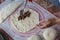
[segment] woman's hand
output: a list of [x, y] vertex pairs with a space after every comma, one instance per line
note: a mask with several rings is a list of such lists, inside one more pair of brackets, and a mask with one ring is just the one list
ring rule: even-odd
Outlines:
[[51, 26], [55, 24], [56, 24], [56, 19], [52, 18], [51, 19], [41, 20], [40, 23], [39, 27], [42, 28], [46, 28]]

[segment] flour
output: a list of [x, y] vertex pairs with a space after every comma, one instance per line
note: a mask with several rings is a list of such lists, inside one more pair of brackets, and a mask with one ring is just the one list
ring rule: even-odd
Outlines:
[[57, 31], [56, 30], [52, 28], [50, 28], [46, 29], [43, 33], [43, 37], [46, 39], [44, 40], [55, 40], [57, 36]]
[[27, 17], [23, 20], [19, 20], [18, 22], [18, 17], [20, 16], [17, 14], [21, 12], [15, 12], [15, 14], [11, 16], [11, 19], [12, 23], [16, 28], [19, 32], [23, 32], [23, 33], [28, 31], [35, 27], [38, 23], [39, 25], [39, 14], [33, 10], [28, 8], [23, 9], [26, 10], [23, 12], [30, 11], [31, 13], [30, 17]]
[[16, 8], [20, 5], [21, 7], [22, 3], [23, 2], [19, 2], [15, 1], [13, 2], [6, 5], [5, 4], [5, 8], [4, 6], [0, 11], [0, 23], [1, 23], [10, 15], [11, 15], [14, 10], [16, 10]]

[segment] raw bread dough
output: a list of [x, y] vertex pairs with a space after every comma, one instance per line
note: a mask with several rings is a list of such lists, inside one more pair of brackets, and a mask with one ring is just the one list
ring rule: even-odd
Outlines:
[[32, 35], [32, 36], [27, 39], [29, 40], [41, 40], [40, 36], [38, 35]]
[[46, 29], [43, 33], [43, 37], [46, 39], [44, 40], [55, 40], [57, 36], [57, 31], [56, 30], [52, 28], [50, 28]]
[[15, 28], [16, 26], [16, 29], [20, 32], [24, 33], [32, 29], [37, 25], [35, 24], [39, 24], [39, 14], [35, 11], [29, 8], [25, 8], [24, 11], [24, 12], [28, 11], [32, 12], [31, 13], [30, 17], [26, 17], [26, 18], [22, 20], [18, 20], [18, 19], [20, 12], [21, 11], [17, 12], [17, 10], [14, 15], [11, 16], [11, 21], [14, 26]]

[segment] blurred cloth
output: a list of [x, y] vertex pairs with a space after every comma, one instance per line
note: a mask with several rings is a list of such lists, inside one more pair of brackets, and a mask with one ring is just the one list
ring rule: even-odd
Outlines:
[[60, 5], [59, 0], [49, 0], [50, 2], [54, 4], [54, 5], [60, 9]]

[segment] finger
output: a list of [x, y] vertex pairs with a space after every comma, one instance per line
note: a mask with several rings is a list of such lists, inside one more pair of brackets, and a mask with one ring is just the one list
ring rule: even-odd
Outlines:
[[46, 20], [41, 20], [40, 23], [42, 23]]
[[40, 23], [43, 23], [50, 20], [46, 19], [45, 20], [41, 20]]
[[41, 29], [46, 28], [46, 26], [40, 26]]
[[43, 28], [47, 28], [47, 24], [46, 25], [38, 26], [42, 29]]

